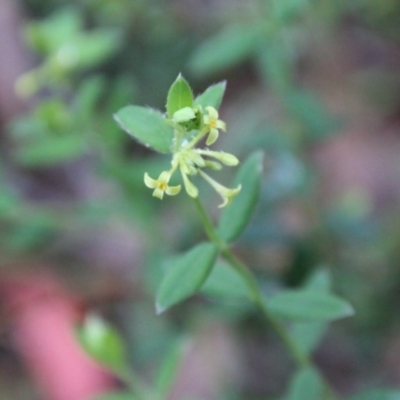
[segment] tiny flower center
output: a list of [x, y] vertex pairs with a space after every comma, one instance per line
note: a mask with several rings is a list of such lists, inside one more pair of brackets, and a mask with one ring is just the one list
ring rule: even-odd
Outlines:
[[165, 191], [167, 187], [167, 184], [164, 182], [158, 182], [158, 186], [157, 184], [158, 189], [163, 190], [161, 191]]
[[217, 124], [217, 120], [215, 119], [210, 119], [209, 124], [210, 127], [212, 128], [216, 128]]

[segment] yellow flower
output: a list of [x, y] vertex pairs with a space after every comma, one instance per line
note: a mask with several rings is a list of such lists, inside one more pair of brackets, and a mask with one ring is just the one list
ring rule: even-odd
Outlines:
[[153, 196], [162, 199], [164, 195], [164, 191], [168, 195], [173, 196], [179, 193], [181, 189], [181, 185], [175, 186], [169, 186], [168, 183], [171, 177], [171, 171], [163, 171], [157, 180], [152, 179], [147, 173], [145, 173], [144, 180], [146, 186], [154, 190], [153, 192]]
[[206, 145], [210, 145], [214, 143], [218, 138], [219, 133], [218, 132], [218, 128], [226, 132], [226, 125], [224, 121], [218, 119], [219, 115], [217, 110], [213, 107], [210, 106], [206, 107], [208, 114], [203, 116], [203, 121], [205, 125], [209, 130], [209, 134], [206, 141]]
[[218, 206], [221, 208], [227, 206], [231, 201], [233, 197], [237, 195], [240, 191], [241, 190], [241, 186], [240, 184], [237, 188], [231, 189], [230, 189], [220, 184], [205, 173], [201, 170], [198, 170], [199, 174], [213, 187], [222, 198], [223, 199], [223, 203]]

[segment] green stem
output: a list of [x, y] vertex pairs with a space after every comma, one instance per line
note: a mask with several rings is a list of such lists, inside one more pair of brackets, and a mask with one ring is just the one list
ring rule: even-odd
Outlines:
[[206, 232], [210, 240], [219, 247], [222, 256], [242, 277], [246, 283], [250, 292], [253, 303], [257, 306], [268, 321], [287, 348], [300, 367], [306, 367], [310, 365], [310, 361], [306, 355], [298, 349], [296, 345], [286, 331], [283, 325], [275, 317], [271, 315], [266, 307], [265, 299], [263, 298], [256, 280], [254, 276], [245, 264], [238, 260], [224, 241], [220, 239], [211, 221], [199, 199], [195, 197], [194, 201], [204, 226]]
[[[253, 274], [248, 267], [237, 258], [232, 252], [227, 244], [219, 236], [211, 220], [199, 199], [193, 199], [202, 221], [207, 235], [212, 242], [219, 248], [221, 255], [242, 277], [246, 283], [250, 292], [253, 303], [259, 308], [266, 320], [267, 320], [300, 368], [310, 367], [312, 363], [308, 355], [301, 351], [286, 330], [284, 325], [270, 313], [266, 305], [266, 301], [263, 297], [258, 284]], [[335, 399], [334, 393], [327, 383], [326, 386], [326, 392], [329, 399]]]
[[126, 386], [129, 391], [134, 395], [136, 400], [162, 400], [162, 398], [157, 394], [143, 382], [141, 378], [138, 377], [132, 369], [127, 367], [127, 368], [115, 370], [113, 371], [117, 378], [119, 378]]

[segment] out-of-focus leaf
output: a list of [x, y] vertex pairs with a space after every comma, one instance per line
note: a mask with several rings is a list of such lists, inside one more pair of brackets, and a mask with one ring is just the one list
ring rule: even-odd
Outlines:
[[95, 31], [81, 34], [74, 37], [60, 48], [57, 53], [57, 61], [63, 66], [70, 68], [87, 68], [92, 67], [102, 62], [118, 49], [119, 45], [119, 35], [113, 30], [100, 29]]
[[380, 388], [382, 389], [371, 389], [363, 392], [351, 397], [351, 398], [347, 400], [400, 400], [400, 390], [394, 389], [384, 388]]
[[76, 94], [76, 108], [78, 108], [78, 113], [85, 119], [89, 120], [95, 110], [96, 102], [98, 101], [101, 94], [104, 89], [105, 83], [105, 79], [100, 76], [95, 76], [85, 80], [81, 85]]
[[212, 106], [216, 109], [218, 109], [222, 101], [225, 92], [226, 86], [226, 81], [222, 81], [209, 87], [201, 94], [197, 96], [194, 102], [196, 105], [200, 105], [204, 108], [208, 106]]
[[66, 7], [43, 21], [37, 22], [33, 22], [27, 25], [25, 32], [26, 39], [32, 48], [39, 52], [46, 53], [51, 53], [57, 50], [82, 28], [83, 22], [80, 14], [75, 7]]
[[174, 113], [179, 110], [186, 107], [193, 107], [193, 93], [191, 87], [181, 74], [180, 74], [171, 86], [168, 93], [166, 106], [168, 118], [172, 118]]
[[284, 398], [284, 400], [320, 400], [324, 399], [324, 385], [322, 380], [320, 376], [317, 371], [312, 368], [306, 368], [298, 371], [294, 376], [290, 384], [288, 394]]
[[[294, 323], [290, 331], [290, 335], [297, 344], [298, 348], [306, 354], [310, 354], [319, 343], [327, 328], [327, 322], [298, 322]], [[331, 286], [331, 277], [327, 268], [322, 268], [315, 271], [306, 283], [304, 289], [319, 291], [322, 293], [329, 293]]]
[[262, 37], [262, 26], [257, 23], [249, 25], [239, 25], [229, 26], [214, 36], [211, 37], [198, 47], [192, 55], [189, 65], [192, 71], [200, 75], [206, 75], [232, 67], [245, 60], [252, 55], [260, 44]]
[[82, 137], [75, 135], [70, 136], [54, 137], [46, 138], [31, 144], [22, 147], [18, 149], [17, 156], [18, 160], [24, 165], [35, 166], [43, 166], [68, 161], [83, 154], [86, 149], [85, 143]]
[[184, 351], [186, 347], [185, 344], [187, 342], [180, 340], [170, 349], [160, 366], [156, 377], [155, 384], [155, 388], [162, 398], [167, 398], [170, 389], [174, 381], [183, 356]]
[[170, 307], [184, 300], [198, 291], [201, 287], [209, 275], [214, 264], [218, 253], [217, 247], [210, 243], [202, 243], [187, 252], [174, 260], [174, 264], [167, 272], [158, 290], [156, 304], [157, 312], [160, 313], [166, 310]]
[[263, 154], [260, 150], [254, 153], [243, 163], [235, 177], [233, 186], [242, 185], [241, 192], [235, 198], [231, 204], [223, 210], [218, 227], [218, 232], [221, 238], [228, 242], [231, 242], [238, 238], [245, 228], [254, 210], [258, 200], [260, 189], [262, 173], [262, 168]]
[[239, 274], [225, 262], [217, 262], [207, 280], [202, 287], [201, 291], [207, 295], [216, 296], [225, 299], [249, 299], [250, 295], [247, 286]]
[[354, 314], [352, 306], [346, 301], [336, 296], [319, 291], [307, 290], [289, 290], [281, 293], [271, 298], [267, 303], [267, 307], [271, 313], [282, 318], [285, 318], [296, 321], [330, 321], [350, 316]]
[[113, 116], [122, 129], [146, 146], [160, 152], [166, 153], [170, 152], [170, 148], [173, 140], [173, 129], [167, 125], [162, 115], [153, 109], [130, 105], [123, 108]]
[[284, 99], [289, 112], [302, 123], [306, 135], [312, 139], [324, 138], [325, 137], [339, 126], [339, 121], [328, 114], [320, 100], [310, 93], [303, 91], [295, 91], [297, 92], [288, 93]]
[[121, 338], [117, 331], [110, 325], [100, 318], [94, 315], [89, 315], [85, 320], [82, 326], [77, 327], [76, 334], [79, 342], [88, 354], [94, 358], [94, 359], [112, 370], [118, 370], [125, 369], [127, 360], [126, 359], [126, 350]]
[[279, 1], [275, 3], [276, 5], [274, 8], [274, 17], [278, 20], [282, 22], [286, 23], [290, 22], [301, 14], [308, 10], [312, 3], [316, 0], [287, 0], [283, 1]]

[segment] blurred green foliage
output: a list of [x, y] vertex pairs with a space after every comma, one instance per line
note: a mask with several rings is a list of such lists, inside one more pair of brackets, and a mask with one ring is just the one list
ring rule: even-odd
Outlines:
[[[182, 199], [165, 199], [162, 208], [143, 185], [143, 172], [156, 173], [169, 161], [161, 155], [154, 155], [131, 140], [111, 118], [121, 107], [135, 103], [165, 110], [165, 93], [180, 71], [192, 81], [196, 94], [212, 84], [227, 79], [227, 96], [221, 110], [228, 121], [228, 134], [224, 136], [224, 145], [243, 160], [256, 149], [266, 153], [258, 206], [236, 248], [257, 274], [268, 297], [284, 286], [294, 290], [318, 280], [317, 288], [324, 288], [331, 279], [333, 288], [355, 305], [356, 317], [337, 325], [326, 341], [337, 338], [336, 350], [343, 335], [354, 350], [354, 360], [344, 360], [358, 371], [343, 384], [334, 382], [335, 368], [327, 362], [327, 375], [332, 374], [332, 384], [347, 395], [349, 386], [387, 385], [391, 381], [377, 369], [379, 354], [392, 332], [398, 333], [397, 303], [400, 280], [397, 265], [400, 238], [399, 197], [387, 205], [371, 204], [375, 194], [356, 188], [328, 198], [325, 194], [326, 179], [313, 153], [346, 135], [353, 119], [362, 117], [355, 111], [333, 113], [328, 105], [329, 93], [345, 78], [349, 95], [365, 96], [373, 113], [386, 122], [400, 110], [399, 73], [391, 64], [392, 48], [400, 43], [400, 7], [395, 0], [374, 1], [370, 0], [270, 0], [190, 2], [159, 0], [119, 0], [45, 1], [27, 0], [22, 3], [28, 15], [23, 35], [37, 62], [16, 84], [17, 94], [29, 99], [30, 110], [8, 124], [10, 155], [0, 157], [0, 261], [5, 266], [28, 260], [50, 260], [52, 265], [61, 265], [79, 280], [77, 269], [93, 267], [70, 243], [89, 240], [93, 232], [108, 232], [109, 224], [116, 221], [132, 232], [137, 232], [144, 241], [140, 280], [132, 270], [131, 281], [140, 285], [138, 300], [118, 309], [131, 364], [152, 377], [157, 393], [168, 393], [185, 352], [185, 335], [196, 336], [202, 327], [218, 319], [239, 337], [256, 337], [262, 329], [258, 316], [242, 299], [248, 295], [232, 272], [226, 272], [222, 262], [207, 279], [200, 296], [157, 318], [151, 303], [173, 253], [181, 253], [204, 238], [193, 209]], [[285, 391], [281, 386], [265, 386], [261, 394], [248, 385], [234, 382], [222, 384], [219, 399], [281, 399], [321, 399], [318, 375], [313, 370], [299, 371]], [[325, 325], [314, 321], [292, 323], [292, 332], [306, 352], [314, 350], [325, 332]], [[330, 82], [333, 72], [326, 72], [326, 87], [308, 75], [328, 58], [344, 68], [343, 77]], [[47, 194], [31, 195], [27, 187], [36, 184], [40, 193], [40, 176], [57, 173], [56, 186]], [[400, 398], [398, 393], [384, 389], [348, 398], [377, 400]], [[238, 238], [229, 222], [236, 210], [225, 210], [219, 229], [230, 241]], [[349, 61], [338, 48], [338, 42], [355, 56]], [[88, 173], [96, 190], [83, 190]], [[125, 393], [106, 395], [104, 399], [126, 399]], [[318, 281], [321, 265], [325, 265], [326, 281]], [[271, 338], [264, 335], [263, 355]], [[292, 225], [290, 219], [293, 208], [296, 214]], [[171, 342], [178, 343], [171, 353]], [[71, 179], [73, 190], [67, 191]]]

